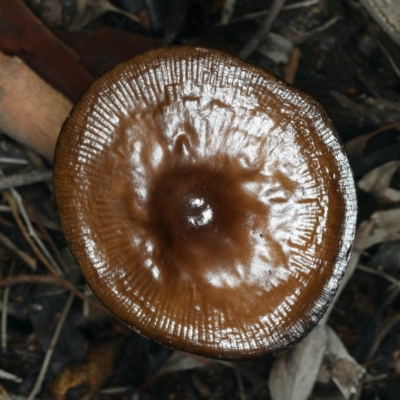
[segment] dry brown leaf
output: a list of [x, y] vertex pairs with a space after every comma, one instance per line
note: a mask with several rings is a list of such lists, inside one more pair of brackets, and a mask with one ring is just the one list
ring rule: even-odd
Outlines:
[[370, 219], [362, 222], [358, 228], [354, 243], [354, 248], [360, 251], [368, 248], [375, 244], [390, 241], [400, 240], [400, 208], [375, 212]]
[[77, 0], [77, 6], [76, 13], [70, 26], [70, 31], [79, 31], [89, 23], [103, 14], [107, 12], [114, 12], [123, 15], [128, 18], [135, 22], [140, 23], [140, 18], [133, 14], [123, 10], [117, 7], [112, 4], [107, 0]]
[[63, 367], [50, 387], [50, 392], [53, 400], [63, 400], [69, 391], [73, 390], [78, 392], [80, 388], [83, 392], [79, 395], [75, 393], [74, 398], [78, 400], [92, 400], [100, 388], [111, 375], [114, 369], [114, 364], [116, 356], [122, 344], [122, 340], [110, 340], [95, 344], [89, 349], [86, 361], [73, 363]]
[[273, 400], [307, 400], [311, 393], [317, 378], [327, 346], [327, 334], [325, 325], [318, 325], [308, 336], [294, 347], [277, 358], [272, 368], [269, 379], [269, 385], [271, 396]]
[[395, 123], [384, 126], [374, 131], [367, 134], [362, 135], [355, 138], [346, 143], [345, 147], [348, 154], [353, 157], [358, 157], [363, 155], [366, 146], [371, 139], [379, 134], [391, 129], [400, 128], [400, 122], [395, 122]]
[[327, 327], [328, 343], [327, 350], [332, 372], [332, 379], [342, 394], [345, 400], [349, 400], [352, 395], [356, 393], [361, 380], [366, 371], [351, 357], [343, 344], [332, 328]]
[[357, 184], [359, 188], [378, 197], [383, 197], [388, 200], [395, 202], [400, 201], [400, 191], [390, 188], [389, 187], [392, 178], [395, 173], [400, 167], [400, 161], [391, 161], [380, 166], [374, 169], [364, 176]]

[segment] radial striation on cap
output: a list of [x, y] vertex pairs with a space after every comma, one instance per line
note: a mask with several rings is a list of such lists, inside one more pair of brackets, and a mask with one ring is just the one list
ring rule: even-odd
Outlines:
[[55, 194], [65, 236], [87, 282], [97, 297], [117, 318], [143, 335], [174, 348], [221, 359], [245, 359], [281, 351], [300, 340], [317, 324], [335, 294], [349, 257], [355, 229], [356, 209], [355, 189], [348, 161], [329, 117], [315, 100], [272, 75], [233, 56], [215, 50], [183, 46], [153, 50], [122, 63], [95, 81], [77, 103], [64, 125], [57, 144], [54, 169]]

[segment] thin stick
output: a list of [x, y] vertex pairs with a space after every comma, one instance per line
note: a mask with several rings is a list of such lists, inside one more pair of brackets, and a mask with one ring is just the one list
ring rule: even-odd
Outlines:
[[295, 79], [296, 74], [298, 69], [301, 52], [297, 46], [293, 51], [292, 55], [288, 64], [284, 69], [285, 77], [285, 79], [288, 83], [293, 84]]
[[256, 50], [260, 43], [267, 35], [270, 31], [274, 22], [279, 14], [284, 5], [285, 0], [274, 0], [270, 11], [265, 17], [260, 26], [260, 27], [256, 33], [248, 42], [240, 52], [239, 57], [246, 59]]
[[6, 247], [11, 251], [13, 252], [33, 270], [35, 271], [36, 269], [36, 260], [13, 244], [6, 236], [1, 233], [0, 234], [0, 243], [4, 245]]
[[31, 236], [27, 230], [20, 217], [18, 210], [17, 203], [14, 196], [7, 192], [4, 192], [3, 195], [6, 200], [10, 206], [12, 214], [19, 227], [21, 232], [33, 251], [39, 259], [47, 268], [51, 274], [55, 275], [59, 275], [57, 271], [50, 263], [38, 248], [34, 242]]
[[3, 379], [12, 381], [17, 383], [21, 383], [23, 379], [13, 374], [8, 372], [1, 369], [0, 370], [0, 379]]
[[380, 345], [387, 335], [393, 330], [394, 326], [398, 324], [400, 321], [400, 312], [398, 312], [389, 317], [382, 323], [381, 328], [379, 332], [375, 338], [375, 340], [369, 352], [367, 359], [369, 359], [373, 358]]
[[32, 171], [24, 174], [20, 174], [8, 176], [4, 176], [0, 178], [0, 190], [3, 190], [11, 188], [40, 182], [49, 181], [52, 179], [52, 170], [38, 170], [36, 171]]
[[235, 369], [235, 373], [238, 384], [239, 394], [240, 399], [243, 400], [247, 400], [246, 397], [246, 395], [244, 389], [243, 380], [241, 374], [239, 370]]
[[400, 70], [393, 58], [392, 58], [390, 53], [378, 39], [375, 39], [377, 42], [381, 50], [384, 54], [389, 62], [392, 68], [398, 77], [400, 77]]
[[43, 284], [57, 284], [65, 286], [63, 278], [57, 276], [51, 275], [20, 275], [16, 276], [11, 276], [6, 278], [0, 279], [0, 288], [17, 285], [24, 284], [36, 283]]
[[[11, 289], [9, 286], [4, 289], [2, 304], [1, 330], [1, 344], [2, 352], [4, 355], [7, 351], [7, 318], [8, 310], [7, 312], [10, 289]], [[13, 272], [15, 264], [15, 262], [14, 261], [11, 265], [10, 270], [8, 274], [9, 275], [11, 276]]]
[[58, 340], [62, 329], [70, 309], [75, 296], [74, 293], [71, 292], [68, 298], [61, 315], [47, 351], [39, 374], [37, 378], [36, 382], [31, 392], [28, 397], [28, 400], [34, 400], [36, 394], [40, 392], [45, 376], [47, 371]]
[[220, 25], [227, 25], [229, 22], [234, 12], [236, 1], [237, 0], [225, 0], [224, 3], [222, 10], [222, 14], [221, 18]]
[[5, 388], [1, 385], [0, 386], [0, 400], [12, 400], [8, 394]]
[[45, 284], [58, 284], [65, 287], [67, 289], [72, 292], [78, 297], [84, 301], [88, 302], [90, 305], [107, 314], [111, 314], [102, 305], [95, 302], [86, 296], [81, 292], [71, 283], [67, 280], [61, 277], [54, 275], [21, 275], [17, 276], [14, 276], [2, 279], [0, 279], [0, 288], [10, 286], [24, 284], [32, 284], [36, 283]]
[[30, 163], [28, 161], [24, 159], [20, 159], [7, 157], [0, 157], [0, 163], [11, 164], [13, 164], [26, 165]]
[[29, 235], [33, 238], [37, 245], [45, 256], [49, 261], [52, 267], [59, 275], [63, 275], [63, 273], [58, 265], [50, 254], [40, 238], [37, 235], [31, 223], [27, 212], [23, 204], [22, 199], [18, 192], [14, 189], [10, 188], [10, 192], [14, 198], [18, 206], [20, 212], [24, 220], [28, 230]]
[[38, 227], [40, 231], [40, 232], [44, 238], [51, 246], [57, 258], [59, 263], [63, 269], [66, 274], [68, 274], [69, 270], [67, 265], [66, 264], [57, 247], [49, 234], [47, 230], [30, 205], [28, 204], [26, 208], [29, 214], [29, 216], [32, 220]]
[[[311, 6], [319, 4], [320, 0], [304, 0], [306, 1], [301, 1], [297, 3], [293, 3], [285, 6], [282, 9], [282, 11], [288, 11], [300, 8], [311, 7]], [[235, 23], [240, 21], [259, 18], [264, 16], [270, 12], [270, 10], [261, 10], [263, 11], [259, 11], [251, 13], [250, 13], [231, 19], [230, 23]]]
[[400, 281], [396, 279], [389, 274], [383, 271], [373, 269], [358, 263], [357, 268], [360, 270], [368, 273], [371, 274], [380, 276], [396, 286], [400, 288]]
[[2, 307], [1, 329], [1, 343], [2, 353], [5, 354], [7, 350], [7, 310], [8, 302], [10, 291], [10, 287], [6, 287], [3, 292]]

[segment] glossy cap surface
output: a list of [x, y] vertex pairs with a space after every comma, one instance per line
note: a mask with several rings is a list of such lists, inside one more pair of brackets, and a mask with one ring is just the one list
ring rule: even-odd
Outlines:
[[117, 66], [93, 83], [74, 108], [63, 128], [56, 149], [54, 172], [55, 193], [65, 236], [93, 292], [116, 317], [143, 335], [175, 348], [207, 356], [228, 359], [244, 359], [283, 350], [299, 340], [316, 325], [334, 296], [349, 257], [355, 227], [356, 207], [354, 185], [348, 162], [328, 116], [316, 101], [265, 71], [219, 51], [187, 47], [172, 47], [148, 52]]

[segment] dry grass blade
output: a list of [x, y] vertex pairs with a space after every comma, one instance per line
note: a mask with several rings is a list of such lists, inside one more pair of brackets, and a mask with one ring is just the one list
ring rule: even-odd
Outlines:
[[[22, 200], [18, 193], [13, 189], [10, 189], [10, 193], [4, 192], [3, 194], [11, 209], [12, 214], [18, 225], [25, 239], [41, 262], [42, 262], [53, 275], [63, 275], [61, 270], [51, 256], [41, 240], [36, 234], [33, 228], [24, 206], [23, 205]], [[19, 212], [20, 212], [24, 219], [26, 226], [25, 226], [20, 217]], [[41, 249], [37, 248], [37, 244]]]
[[383, 271], [373, 269], [368, 267], [361, 264], [358, 264], [357, 268], [362, 271], [367, 272], [367, 273], [380, 276], [385, 279], [389, 282], [396, 286], [400, 288], [400, 281], [396, 279], [389, 274], [388, 274]]
[[109, 312], [100, 304], [95, 302], [86, 296], [75, 287], [72, 283], [65, 279], [61, 277], [54, 275], [21, 275], [17, 276], [14, 276], [2, 279], [0, 279], [0, 288], [10, 286], [24, 284], [32, 284], [36, 283], [45, 284], [57, 284], [63, 286], [68, 290], [75, 294], [79, 298], [87, 302], [92, 306], [101, 311], [109, 315]]
[[237, 0], [225, 0], [224, 3], [222, 10], [221, 17], [220, 25], [227, 25], [229, 22], [234, 12], [236, 1]]
[[244, 47], [239, 54], [239, 57], [246, 59], [255, 51], [261, 42], [266, 36], [270, 31], [274, 22], [279, 14], [284, 5], [285, 0], [274, 0], [270, 11], [263, 20], [259, 29], [256, 33], [248, 42]]
[[[10, 291], [10, 287], [6, 287], [3, 294], [2, 305], [1, 326], [1, 348], [4, 355], [7, 351], [7, 323], [8, 303]], [[12, 275], [15, 265], [15, 261], [11, 266], [9, 273], [9, 275]]]
[[43, 171], [33, 171], [23, 174], [8, 176], [0, 177], [0, 190], [2, 190], [20, 186], [27, 185], [40, 182], [50, 181], [52, 177], [52, 170], [45, 170]]
[[69, 270], [67, 265], [60, 252], [58, 248], [55, 244], [51, 237], [44, 226], [41, 221], [37, 216], [32, 208], [31, 208], [28, 203], [26, 206], [30, 219], [36, 224], [39, 229], [39, 230], [42, 235], [47, 241], [51, 246], [57, 258], [59, 263], [63, 269], [66, 274], [68, 274]]
[[15, 375], [1, 369], [0, 370], [0, 379], [9, 380], [17, 383], [21, 383], [22, 381], [23, 380], [19, 377]]
[[244, 389], [243, 380], [240, 371], [236, 370], [235, 369], [235, 373], [238, 384], [238, 392], [240, 400], [246, 400], [246, 395]]
[[374, 343], [368, 355], [368, 359], [372, 359], [374, 356], [380, 345], [384, 339], [400, 321], [400, 312], [397, 313], [391, 316], [384, 321], [378, 334], [375, 339]]
[[74, 299], [74, 294], [71, 292], [69, 296], [62, 312], [56, 328], [53, 334], [49, 347], [47, 351], [39, 374], [36, 382], [31, 392], [28, 397], [28, 400], [34, 400], [37, 393], [39, 393], [41, 389], [44, 379], [57, 343], [62, 329]]

